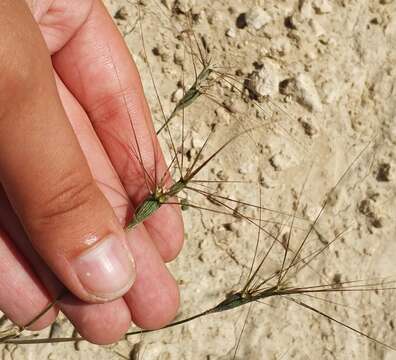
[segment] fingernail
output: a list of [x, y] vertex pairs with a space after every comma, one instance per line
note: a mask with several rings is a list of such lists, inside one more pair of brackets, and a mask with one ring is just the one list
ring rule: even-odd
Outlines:
[[72, 265], [82, 285], [88, 293], [99, 299], [107, 300], [111, 300], [121, 296], [130, 288], [135, 278], [135, 272], [134, 263], [129, 251], [120, 239], [113, 235], [109, 235], [93, 247], [87, 250], [80, 255], [73, 261]]

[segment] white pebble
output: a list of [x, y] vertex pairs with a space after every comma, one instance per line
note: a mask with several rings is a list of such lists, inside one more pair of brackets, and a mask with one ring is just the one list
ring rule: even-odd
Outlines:
[[310, 206], [307, 204], [304, 208], [304, 215], [312, 222], [314, 222], [315, 221], [322, 210], [322, 207], [318, 206]]
[[171, 101], [174, 103], [177, 103], [183, 98], [184, 92], [182, 88], [179, 88], [175, 91], [174, 91], [171, 97]]
[[238, 171], [240, 174], [244, 175], [255, 172], [254, 171], [254, 164], [250, 162], [245, 162], [239, 167]]
[[322, 112], [322, 103], [320, 97], [318, 93], [315, 85], [312, 79], [308, 74], [300, 73], [295, 79], [296, 83], [296, 87], [298, 91], [298, 96], [303, 105], [305, 105], [310, 111], [317, 112]]
[[267, 172], [263, 171], [261, 171], [259, 177], [259, 181], [261, 185], [268, 189], [272, 189], [277, 187], [277, 185], [278, 185], [276, 180], [267, 174], [268, 170]]
[[281, 54], [282, 55], [284, 55], [290, 52], [291, 46], [289, 39], [285, 37], [276, 37], [272, 42], [271, 49]]
[[317, 13], [322, 14], [331, 13], [333, 9], [331, 3], [327, 0], [314, 0], [313, 2], [313, 6]]
[[300, 14], [302, 19], [311, 19], [313, 16], [314, 12], [312, 6], [312, 4], [310, 0], [306, 1], [306, 0], [302, 2], [300, 8]]
[[235, 38], [236, 36], [236, 32], [235, 28], [229, 28], [226, 32], [226, 36], [227, 36], [231, 38]]
[[180, 66], [183, 65], [185, 58], [185, 54], [183, 50], [179, 49], [180, 50], [176, 50], [174, 54], [174, 60], [175, 64], [180, 65]]
[[319, 130], [314, 119], [310, 117], [304, 116], [299, 119], [299, 121], [303, 128], [305, 133], [309, 136], [312, 137], [318, 134]]
[[230, 115], [228, 111], [222, 107], [218, 107], [215, 111], [216, 116], [220, 118], [220, 122], [221, 121], [224, 123], [229, 123], [230, 119]]
[[313, 34], [317, 37], [319, 37], [325, 34], [325, 30], [321, 25], [320, 23], [313, 19], [311, 19], [309, 23], [312, 30], [313, 30]]
[[266, 11], [259, 7], [255, 7], [246, 12], [245, 17], [246, 23], [247, 25], [252, 27], [257, 30], [261, 29], [263, 27], [271, 21], [272, 19], [271, 17]]
[[205, 141], [199, 134], [195, 133], [192, 136], [191, 140], [191, 144], [192, 148], [197, 149], [201, 149], [205, 142]]
[[396, 145], [396, 116], [393, 121], [393, 123], [390, 128], [389, 135], [389, 137], [392, 143]]
[[161, 3], [169, 10], [171, 10], [171, 6], [169, 2], [169, 0], [161, 0]]
[[338, 101], [342, 95], [342, 89], [339, 81], [337, 81], [334, 79], [331, 80], [324, 83], [321, 89], [321, 92], [323, 96], [323, 102], [327, 104], [332, 104]]
[[279, 152], [273, 155], [270, 159], [270, 163], [272, 167], [273, 167], [275, 171], [283, 171], [289, 169], [293, 167], [297, 164], [297, 162], [295, 158], [291, 152], [289, 151], [280, 150]]
[[280, 80], [278, 71], [278, 67], [273, 63], [269, 61], [265, 61], [261, 69], [252, 73], [249, 78], [249, 88], [255, 93], [261, 96], [275, 96], [278, 92], [279, 84]]
[[189, 12], [195, 4], [195, 1], [193, 0], [176, 0], [176, 2], [175, 7], [181, 12], [185, 14]]

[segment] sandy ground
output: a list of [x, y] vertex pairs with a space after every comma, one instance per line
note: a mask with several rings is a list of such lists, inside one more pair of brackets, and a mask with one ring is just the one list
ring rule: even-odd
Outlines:
[[[195, 156], [212, 124], [218, 126], [208, 149], [216, 149], [228, 137], [244, 128], [265, 124], [246, 137], [239, 139], [205, 169], [200, 179], [223, 180], [243, 180], [243, 183], [219, 184], [213, 188], [225, 195], [258, 205], [260, 192], [263, 206], [290, 214], [297, 208], [297, 217], [291, 242], [293, 249], [303, 239], [329, 191], [360, 152], [375, 138], [375, 144], [369, 146], [331, 195], [326, 209], [309, 241], [305, 252], [322, 247], [342, 232], [347, 231], [329, 249], [298, 274], [295, 283], [304, 286], [358, 279], [374, 279], [395, 275], [396, 193], [396, 116], [394, 99], [396, 94], [396, 4], [393, 0], [370, 1], [321, 0], [245, 1], [160, 1], [144, 0], [142, 8], [142, 24], [148, 57], [166, 114], [170, 112], [182, 91], [183, 80], [186, 86], [194, 81], [193, 66], [182, 42], [175, 37], [179, 31], [186, 28], [186, 11], [193, 10], [193, 26], [198, 38], [204, 37], [212, 60], [223, 71], [250, 80], [249, 85], [259, 96], [260, 109], [222, 81], [207, 90], [216, 101], [226, 105], [230, 112], [203, 96], [185, 112], [186, 130], [185, 150], [188, 156]], [[273, 298], [251, 306], [203, 318], [183, 326], [129, 339], [108, 347], [99, 347], [86, 343], [31, 346], [7, 346], [2, 348], [1, 359], [121, 359], [120, 354], [133, 359], [231, 359], [240, 338], [236, 359], [396, 359], [395, 353], [285, 299]], [[218, 215], [190, 208], [184, 214], [186, 229], [186, 244], [179, 258], [169, 266], [180, 286], [181, 300], [180, 319], [211, 307], [244, 284], [253, 255], [257, 236], [257, 227], [234, 217]], [[396, 309], [394, 292], [378, 292], [338, 294], [326, 298], [332, 302], [305, 297], [299, 299], [390, 345], [396, 346], [394, 325]], [[107, 0], [107, 4], [127, 42], [138, 64], [156, 125], [160, 125], [161, 115], [142, 48], [136, 9], [124, 0]], [[282, 261], [282, 249], [276, 245], [260, 275], [264, 276], [279, 268]], [[274, 212], [262, 211], [262, 219], [289, 224], [291, 219]], [[73, 329], [61, 318], [54, 330], [55, 336], [70, 335]], [[190, 202], [214, 207], [193, 195], [188, 195]], [[265, 228], [274, 231], [282, 226], [262, 221]], [[244, 207], [237, 208], [255, 217], [260, 215]], [[270, 240], [262, 234], [262, 247], [267, 248]], [[280, 230], [285, 241], [289, 229], [286, 225]], [[180, 134], [174, 126], [176, 142], [180, 148]], [[163, 136], [164, 149], [168, 144]]]

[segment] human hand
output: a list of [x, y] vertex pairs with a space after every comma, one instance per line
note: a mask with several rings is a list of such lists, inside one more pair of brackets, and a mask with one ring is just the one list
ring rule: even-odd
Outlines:
[[[171, 321], [177, 311], [179, 298], [176, 284], [163, 263], [171, 260], [179, 253], [183, 239], [183, 229], [179, 209], [174, 206], [164, 206], [146, 221], [125, 235], [122, 229], [127, 215], [128, 197], [134, 206], [141, 200], [144, 186], [143, 171], [137, 158], [120, 149], [136, 146], [131, 127], [131, 121], [148, 172], [162, 172], [166, 169], [155, 135], [137, 71], [126, 46], [100, 0], [3, 0], [0, 6], [0, 29], [2, 36], [0, 63], [0, 263], [0, 308], [15, 324], [24, 325], [37, 315], [59, 292], [62, 283], [72, 292], [60, 300], [59, 307], [87, 340], [102, 344], [114, 342], [124, 334], [132, 321], [143, 328], [159, 328]], [[40, 329], [50, 324], [56, 317], [57, 309], [53, 308], [32, 325], [31, 329]], [[128, 142], [124, 148], [113, 137], [121, 133], [123, 142]]]

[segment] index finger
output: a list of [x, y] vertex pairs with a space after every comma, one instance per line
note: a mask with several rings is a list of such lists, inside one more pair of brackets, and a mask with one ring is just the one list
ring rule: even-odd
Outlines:
[[[53, 57], [54, 66], [65, 84], [78, 100], [88, 114], [98, 135], [127, 190], [132, 201], [136, 206], [153, 189], [154, 183], [162, 177], [167, 168], [157, 140], [137, 69], [129, 52], [121, 36], [108, 13], [100, 1], [95, 1], [87, 20], [68, 43]], [[163, 258], [169, 260], [175, 257], [180, 250], [183, 239], [183, 227], [179, 209], [175, 206], [164, 206], [145, 222], [146, 227]], [[132, 153], [126, 150], [132, 148]]]
[[0, 181], [14, 210], [20, 219], [35, 249], [65, 285], [76, 295], [86, 301], [107, 301], [123, 295], [133, 284], [134, 267], [125, 236], [110, 205], [94, 181], [85, 157], [63, 109], [55, 83], [49, 54], [38, 28], [25, 2], [8, 0], [1, 2], [0, 30], [3, 35], [0, 50], [0, 110]]

